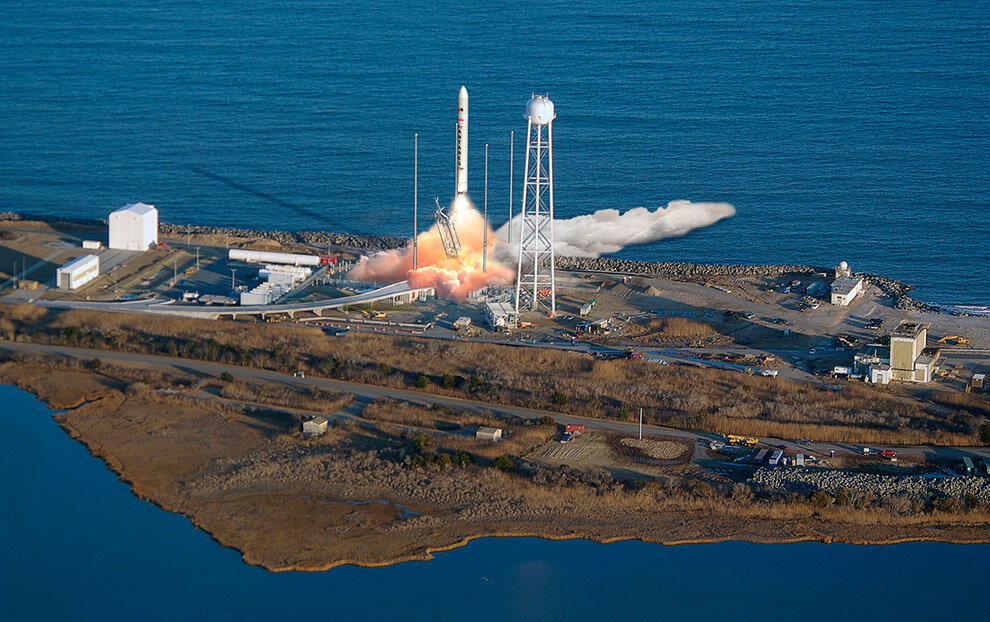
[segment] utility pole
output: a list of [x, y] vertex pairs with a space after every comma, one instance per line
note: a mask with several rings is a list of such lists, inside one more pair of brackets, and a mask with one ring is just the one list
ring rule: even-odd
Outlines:
[[199, 271], [200, 267], [200, 257], [199, 255], [200, 247], [196, 246], [196, 268], [197, 272]]
[[487, 242], [488, 238], [487, 234], [488, 230], [487, 205], [488, 201], [488, 142], [485, 145], [485, 161], [484, 172], [485, 176], [484, 189], [484, 202], [483, 247], [483, 272], [487, 272]]
[[639, 429], [639, 440], [642, 440], [643, 414], [643, 410], [644, 409], [640, 408]]
[[175, 258], [173, 261], [173, 279], [172, 286], [175, 287], [177, 283], [177, 261]]
[[508, 228], [507, 241], [511, 243], [512, 221], [513, 188], [514, 151], [514, 130], [510, 132], [510, 151], [509, 192]]
[[237, 269], [231, 268], [231, 274], [232, 282], [231, 280], [232, 286], [231, 284], [232, 291], [236, 290], [235, 275], [235, 270]]

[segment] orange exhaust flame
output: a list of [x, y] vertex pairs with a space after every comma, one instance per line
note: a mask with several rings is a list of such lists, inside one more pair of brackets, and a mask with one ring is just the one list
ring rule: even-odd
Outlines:
[[[412, 287], [435, 287], [438, 295], [463, 301], [469, 293], [487, 285], [501, 285], [511, 283], [515, 277], [515, 270], [493, 259], [492, 252], [498, 241], [494, 232], [468, 198], [463, 195], [457, 195], [449, 211], [461, 242], [461, 251], [457, 258], [447, 259], [436, 224], [417, 236], [418, 269], [412, 270], [412, 246], [376, 253], [368, 257], [362, 257], [357, 266], [348, 273], [348, 277], [356, 280], [374, 282], [392, 282], [408, 280]], [[486, 227], [488, 232], [488, 250], [487, 271], [482, 271], [484, 243], [483, 236]]]

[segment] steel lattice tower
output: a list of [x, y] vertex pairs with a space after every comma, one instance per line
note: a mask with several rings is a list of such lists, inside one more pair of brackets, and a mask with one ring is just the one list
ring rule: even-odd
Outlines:
[[535, 94], [527, 104], [528, 132], [526, 152], [526, 170], [522, 201], [522, 215], [515, 303], [517, 318], [521, 306], [529, 305], [530, 310], [538, 310], [542, 304], [552, 317], [555, 313], [555, 266], [553, 246], [553, 215], [554, 211], [553, 182], [552, 124], [555, 118], [554, 103], [546, 96]]

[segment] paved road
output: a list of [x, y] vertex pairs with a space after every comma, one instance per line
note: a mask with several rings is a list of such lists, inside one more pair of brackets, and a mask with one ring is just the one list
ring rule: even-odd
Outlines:
[[[0, 350], [64, 355], [87, 359], [96, 357], [102, 360], [169, 366], [181, 371], [216, 376], [226, 371], [235, 376], [281, 382], [289, 385], [315, 387], [350, 393], [363, 400], [386, 398], [399, 399], [428, 406], [434, 404], [476, 412], [490, 412], [530, 419], [551, 416], [560, 424], [576, 423], [599, 429], [619, 431], [633, 435], [638, 434], [638, 423], [613, 421], [496, 404], [461, 398], [441, 396], [422, 392], [314, 377], [302, 378], [271, 371], [181, 358], [73, 347], [0, 341]], [[958, 459], [966, 455], [990, 458], [990, 447], [965, 448], [912, 446], [896, 448], [900, 454], [944, 460]], [[863, 446], [840, 443], [813, 443], [807, 446], [783, 439], [764, 438], [761, 444], [771, 446], [786, 445], [791, 453], [802, 453], [827, 457], [831, 450], [859, 452]], [[643, 425], [644, 434], [662, 435], [691, 441], [721, 439], [721, 435], [693, 430]]]

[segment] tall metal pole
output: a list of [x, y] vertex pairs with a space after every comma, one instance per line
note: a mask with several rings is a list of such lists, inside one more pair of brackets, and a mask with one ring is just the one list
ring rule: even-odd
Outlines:
[[510, 147], [509, 194], [508, 225], [507, 242], [511, 243], [513, 200], [513, 180], [514, 158], [514, 130], [510, 132]]
[[200, 247], [196, 247], [196, 270], [199, 271], [200, 267], [200, 254], [199, 256]]
[[235, 269], [233, 267], [231, 270], [232, 284], [231, 288], [233, 292], [235, 289], [236, 291], [235, 273]]
[[415, 271], [418, 267], [417, 246], [418, 248], [418, 158], [418, 133], [414, 133], [414, 199], [413, 222], [413, 268]]
[[483, 272], [486, 272], [487, 268], [487, 241], [488, 221], [487, 214], [488, 192], [488, 149], [489, 145], [486, 142], [485, 147], [485, 168], [484, 197], [484, 213], [483, 236]]
[[643, 414], [643, 410], [644, 409], [640, 408], [639, 429], [639, 440], [642, 440]]

